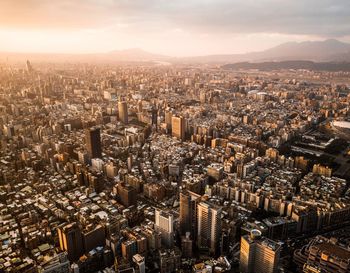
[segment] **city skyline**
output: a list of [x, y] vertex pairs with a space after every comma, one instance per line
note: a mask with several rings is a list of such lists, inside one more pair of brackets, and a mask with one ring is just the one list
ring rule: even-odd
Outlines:
[[174, 0], [0, 0], [0, 273], [314, 273], [350, 272], [350, 1], [340, 0]]
[[[81, 63], [72, 59], [68, 62], [35, 62], [31, 59], [17, 63], [0, 63], [0, 271], [6, 273], [123, 273], [127, 272], [174, 273], [218, 272], [235, 273], [292, 273], [329, 272], [328, 267], [344, 273], [350, 271], [350, 97], [349, 70], [328, 64], [321, 70], [297, 66], [306, 62], [279, 62], [292, 64], [292, 68], [277, 67], [237, 68], [233, 64], [187, 63], [160, 65], [154, 62], [107, 63], [91, 64], [83, 55]], [[331, 40], [318, 49], [314, 44], [309, 44], [304, 56], [322, 53], [331, 45], [342, 49], [344, 45]]]

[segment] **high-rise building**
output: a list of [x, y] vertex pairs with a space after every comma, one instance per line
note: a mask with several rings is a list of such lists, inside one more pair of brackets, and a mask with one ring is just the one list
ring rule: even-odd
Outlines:
[[309, 162], [310, 161], [302, 156], [298, 156], [296, 157], [295, 158], [295, 167], [299, 169], [301, 169], [305, 171], [308, 169]]
[[204, 250], [208, 250], [211, 255], [217, 255], [219, 251], [219, 246], [221, 235], [221, 208], [213, 205], [207, 202], [200, 202], [197, 206], [197, 218], [198, 226], [197, 245], [199, 249]]
[[187, 232], [186, 235], [181, 237], [181, 244], [182, 256], [187, 258], [192, 257], [193, 240], [190, 239], [190, 232]]
[[69, 223], [71, 224], [66, 224], [62, 225], [57, 228], [58, 236], [59, 238], [60, 248], [62, 251], [66, 251], [68, 255], [68, 259], [71, 261], [75, 261], [79, 259], [82, 254], [84, 253], [83, 246], [81, 231], [77, 223]]
[[162, 249], [159, 251], [160, 267], [160, 273], [164, 273], [175, 272], [179, 269], [181, 262], [181, 252], [175, 247], [176, 248], [168, 249]]
[[133, 206], [131, 205], [136, 205], [137, 202], [136, 197], [137, 193], [135, 189], [129, 185], [124, 183], [119, 183], [117, 187], [118, 194], [120, 202], [126, 207]]
[[156, 127], [157, 129], [158, 117], [158, 111], [156, 107], [152, 107], [152, 112], [151, 110], [152, 116], [152, 125]]
[[197, 206], [201, 199], [201, 196], [195, 193], [185, 190], [187, 191], [180, 192], [180, 221], [179, 219], [180, 225], [180, 235], [185, 236], [187, 232], [190, 232], [190, 235], [191, 239], [196, 239], [197, 229]]
[[203, 105], [206, 101], [206, 92], [207, 91], [203, 90], [201, 91], [200, 92], [200, 101]]
[[173, 246], [174, 240], [174, 216], [166, 211], [158, 210], [158, 208], [155, 212], [155, 230], [162, 233], [161, 234], [162, 240], [162, 244], [170, 248]]
[[83, 244], [85, 252], [88, 252], [97, 247], [102, 247], [105, 245], [106, 241], [105, 233], [105, 229], [103, 226], [99, 225], [95, 226], [93, 224], [89, 224], [91, 225], [86, 226], [84, 230], [82, 232], [82, 236]]
[[170, 109], [166, 109], [165, 112], [165, 122], [168, 128], [171, 128], [172, 122], [172, 116], [173, 114], [171, 110]]
[[26, 68], [28, 73], [32, 73], [34, 70], [29, 60], [27, 60], [26, 63]]
[[125, 124], [128, 124], [128, 107], [127, 102], [123, 101], [119, 101], [121, 102], [118, 102], [118, 106], [119, 120]]
[[109, 162], [106, 166], [106, 174], [108, 178], [112, 178], [116, 177], [118, 173], [118, 169], [116, 165], [114, 164], [112, 163], [114, 162]]
[[100, 129], [98, 128], [91, 128], [85, 130], [86, 144], [89, 156], [90, 156], [90, 159], [95, 158], [100, 158], [102, 157], [101, 138], [100, 133]]
[[128, 240], [123, 242], [122, 242], [121, 246], [122, 252], [122, 257], [128, 261], [130, 262], [135, 254], [137, 254], [137, 244], [136, 240]]
[[313, 167], [312, 173], [313, 172], [315, 174], [321, 175], [327, 177], [331, 177], [332, 175], [332, 168], [318, 164], [314, 164]]
[[182, 117], [177, 117], [173, 116], [172, 119], [172, 136], [173, 136], [181, 140], [185, 140], [185, 119]]
[[270, 148], [266, 150], [265, 155], [275, 162], [276, 162], [279, 156], [279, 151], [277, 149], [273, 148]]
[[237, 166], [237, 178], [242, 179], [244, 175], [244, 163], [240, 162], [242, 163], [238, 163]]
[[220, 181], [223, 176], [224, 169], [223, 168], [222, 164], [212, 163], [207, 168], [207, 172], [208, 176], [216, 181]]
[[142, 100], [139, 100], [137, 104], [139, 114], [140, 113], [142, 113], [143, 109], [143, 107]]
[[10, 138], [14, 136], [15, 134], [14, 126], [12, 125], [4, 125], [4, 131], [7, 136], [8, 137]]
[[133, 163], [133, 159], [132, 155], [130, 155], [127, 160], [128, 172], [130, 172], [132, 168]]
[[144, 273], [146, 272], [145, 265], [145, 258], [139, 254], [137, 254], [133, 256], [133, 261], [137, 266], [137, 270], [138, 268], [137, 272], [140, 273]]
[[261, 238], [261, 232], [257, 230], [252, 230], [250, 235], [245, 235], [241, 237], [240, 262], [240, 272], [245, 273], [261, 272], [268, 273], [274, 273], [278, 271], [278, 266], [281, 248], [281, 245], [274, 241], [266, 238]]

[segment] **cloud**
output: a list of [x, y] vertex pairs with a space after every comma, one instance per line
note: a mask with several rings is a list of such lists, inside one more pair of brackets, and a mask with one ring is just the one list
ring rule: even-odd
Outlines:
[[264, 49], [288, 41], [318, 40], [326, 38], [340, 38], [345, 41], [350, 41], [350, 0], [0, 0], [0, 38], [2, 42], [0, 50], [67, 52], [93, 52], [134, 47], [138, 47], [163, 54], [180, 55], [244, 52]]
[[163, 0], [64, 0], [57, 1], [44, 0], [0, 0], [0, 26], [23, 28], [59, 28], [64, 29], [73, 28], [97, 28], [109, 25], [130, 25], [148, 31], [161, 31], [163, 27], [184, 29], [199, 33], [221, 32], [226, 33], [249, 33], [268, 32], [275, 33], [329, 36], [336, 37], [350, 34], [350, 0], [344, 0], [200, 0], [179, 0], [175, 1]]
[[179, 6], [177, 12], [172, 14], [171, 18], [183, 27], [186, 25], [195, 31], [234, 33], [246, 33], [269, 32], [274, 33], [312, 35], [331, 36], [341, 36], [350, 34], [350, 1], [346, 0], [264, 0], [255, 1], [249, 0], [244, 1], [232, 0], [219, 0], [215, 1], [204, 1], [204, 3], [197, 1], [188, 1], [187, 6]]

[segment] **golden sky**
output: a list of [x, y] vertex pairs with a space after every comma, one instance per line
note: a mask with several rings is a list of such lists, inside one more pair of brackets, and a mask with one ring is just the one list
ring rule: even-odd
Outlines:
[[350, 0], [199, 0], [69, 0], [0, 0], [0, 51], [23, 52], [44, 52], [83, 53], [106, 52], [119, 49], [139, 48], [156, 53], [175, 56], [233, 53], [241, 53], [265, 49], [289, 41], [319, 40], [334, 38], [350, 42]]

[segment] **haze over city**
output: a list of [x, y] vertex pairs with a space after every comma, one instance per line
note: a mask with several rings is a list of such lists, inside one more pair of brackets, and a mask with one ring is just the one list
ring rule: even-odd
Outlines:
[[80, 0], [72, 1], [68, 0], [56, 1], [30, 0], [26, 1], [16, 0], [0, 0], [0, 51], [10, 52], [43, 53], [100, 53], [123, 49], [140, 48], [153, 53], [174, 56], [196, 56], [200, 55], [244, 53], [263, 50], [285, 42], [295, 41], [324, 40], [330, 38], [336, 38], [345, 42], [350, 41], [349, 19], [350, 15], [350, 3], [346, 0], [326, 0], [292, 1], [270, 0], [253, 1], [227, 0], [192, 0], [188, 1], [140, 0], [127, 1], [123, 0]]

